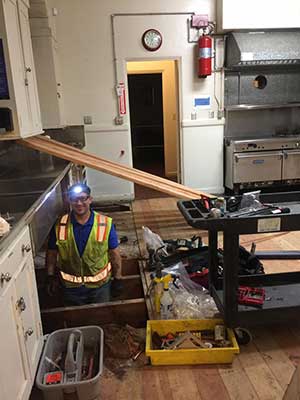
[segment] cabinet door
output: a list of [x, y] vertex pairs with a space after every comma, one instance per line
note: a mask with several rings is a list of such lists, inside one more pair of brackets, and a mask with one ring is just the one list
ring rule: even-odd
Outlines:
[[58, 118], [60, 126], [66, 125], [65, 124], [65, 120], [64, 115], [65, 117], [64, 104], [63, 93], [62, 76], [61, 72], [59, 54], [59, 50], [56, 42], [52, 39], [53, 47], [54, 67], [55, 71], [56, 83], [57, 93], [58, 111], [59, 115]]
[[34, 379], [43, 344], [42, 330], [40, 317], [40, 313], [34, 268], [33, 260], [31, 255], [29, 255], [23, 266], [16, 276], [15, 280], [17, 300], [16, 300], [18, 317], [21, 319], [22, 325], [22, 330], [20, 340], [24, 340], [26, 349], [26, 352], [32, 379]]
[[13, 89], [15, 96], [19, 125], [22, 132], [29, 132], [31, 128], [31, 119], [29, 105], [27, 98], [27, 93], [25, 83], [25, 74], [23, 54], [21, 35], [19, 23], [19, 18], [16, 0], [5, 0], [3, 3], [7, 36], [11, 70], [13, 82]]
[[27, 98], [28, 106], [30, 111], [31, 125], [31, 130], [28, 132], [23, 132], [29, 134], [41, 132], [41, 120], [40, 111], [37, 88], [35, 67], [34, 63], [32, 47], [28, 13], [28, 8], [23, 2], [19, 1], [18, 4], [20, 27], [24, 59], [25, 81], [27, 89]]
[[25, 354], [25, 350], [22, 346], [22, 341], [19, 340], [19, 335], [22, 330], [17, 317], [14, 291], [15, 287], [11, 284], [4, 297], [0, 298], [0, 330], [1, 334], [0, 347], [1, 360], [0, 367], [1, 387], [0, 392], [1, 396], [1, 400], [27, 400], [29, 396], [32, 384], [30, 375], [24, 354]]

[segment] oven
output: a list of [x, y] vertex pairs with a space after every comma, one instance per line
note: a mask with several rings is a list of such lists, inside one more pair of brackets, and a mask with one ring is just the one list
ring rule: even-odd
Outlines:
[[227, 35], [226, 44], [224, 96], [225, 114], [226, 121], [225, 126], [224, 154], [225, 158], [225, 187], [237, 193], [241, 190], [259, 187], [284, 186], [299, 185], [300, 179], [300, 30], [293, 31], [233, 32]]
[[295, 137], [275, 138], [276, 137], [253, 139], [249, 140], [229, 139], [225, 141], [225, 151], [226, 167], [225, 186], [236, 193], [243, 189], [257, 187], [262, 187], [297, 184], [300, 184], [300, 135]]

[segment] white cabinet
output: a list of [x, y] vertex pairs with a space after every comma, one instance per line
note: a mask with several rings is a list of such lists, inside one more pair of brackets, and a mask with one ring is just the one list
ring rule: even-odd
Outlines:
[[[4, 52], [4, 59], [8, 83], [8, 98], [0, 98], [0, 110], [2, 118], [0, 120], [0, 139], [8, 139], [31, 136], [42, 132], [39, 103], [34, 62], [29, 24], [28, 9], [28, 2], [20, 0], [0, 0], [0, 38]], [[6, 122], [11, 118], [12, 124]]]
[[249, 29], [263, 29], [296, 28], [300, 28], [300, 2], [293, 0], [286, 0], [283, 2], [280, 0], [253, 0], [249, 1], [233, 0], [217, 0], [217, 27], [219, 32], [226, 30]]
[[[0, 331], [1, 333], [0, 348], [1, 359], [0, 372], [2, 383], [0, 391], [1, 394], [1, 400], [10, 400], [14, 399], [19, 400], [27, 399], [31, 389], [31, 378], [25, 356], [24, 341], [20, 341], [19, 338], [22, 328], [18, 323], [15, 304], [16, 299], [15, 296], [14, 286], [11, 284], [6, 292], [6, 296], [0, 299]], [[1, 388], [3, 392], [1, 393]]]
[[32, 37], [33, 52], [35, 60], [38, 87], [41, 110], [42, 125], [44, 129], [55, 128], [59, 128], [65, 126], [63, 103], [63, 91], [60, 70], [58, 44], [52, 36], [39, 35]]
[[6, 361], [0, 363], [0, 396], [1, 400], [27, 400], [29, 396], [33, 384], [38, 363], [42, 349], [43, 341], [42, 330], [32, 254], [28, 227], [26, 227], [4, 253], [1, 257], [0, 262], [0, 285], [1, 289], [0, 294], [0, 349], [1, 359]]

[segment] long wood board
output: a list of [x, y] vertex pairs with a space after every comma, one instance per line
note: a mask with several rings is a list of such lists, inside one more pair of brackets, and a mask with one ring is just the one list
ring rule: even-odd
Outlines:
[[174, 197], [180, 198], [191, 199], [200, 198], [201, 196], [214, 197], [210, 194], [192, 189], [180, 184], [143, 171], [120, 164], [104, 159], [76, 148], [48, 138], [44, 136], [36, 136], [25, 139], [19, 140], [18, 141], [21, 145], [41, 151], [72, 162], [76, 164], [83, 165], [117, 177], [125, 179], [139, 184], [168, 194]]

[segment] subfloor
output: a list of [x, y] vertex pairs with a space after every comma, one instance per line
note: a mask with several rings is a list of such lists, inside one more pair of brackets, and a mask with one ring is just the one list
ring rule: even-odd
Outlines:
[[[138, 367], [134, 364], [126, 370], [126, 374], [120, 378], [105, 369], [100, 381], [102, 394], [100, 398], [104, 400], [199, 400], [252, 400], [256, 399], [265, 400], [296, 400], [300, 398], [296, 393], [290, 397], [283, 397], [285, 392], [300, 359], [300, 321], [292, 321], [290, 325], [278, 325], [250, 329], [254, 339], [250, 344], [240, 347], [240, 354], [235, 357], [232, 365], [190, 366], [177, 367], [173, 366], [156, 367], [148, 366]], [[132, 206], [139, 244], [143, 255], [145, 248], [142, 238], [142, 226], [146, 226], [159, 235], [164, 239], [177, 238], [190, 238], [194, 235], [201, 235], [203, 241], [207, 244], [207, 233], [198, 231], [188, 226], [178, 210], [176, 204], [176, 199], [166, 197], [141, 200], [136, 200]], [[291, 232], [241, 236], [241, 244], [250, 249], [251, 243], [255, 240], [257, 251], [268, 250], [299, 250], [300, 244], [300, 232]], [[263, 261], [266, 273], [292, 271], [300, 270], [300, 260]], [[69, 400], [77, 397], [64, 397]], [[37, 400], [41, 397], [31, 397]]]

